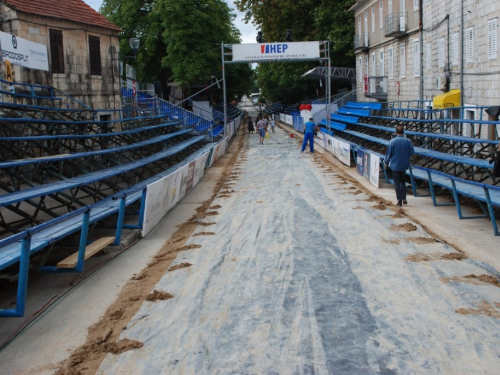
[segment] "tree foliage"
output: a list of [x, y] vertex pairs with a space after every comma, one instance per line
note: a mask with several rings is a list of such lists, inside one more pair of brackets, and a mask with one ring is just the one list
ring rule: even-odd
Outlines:
[[[239, 11], [244, 12], [246, 22], [253, 22], [262, 33], [266, 42], [284, 41], [286, 30], [291, 30], [294, 41], [330, 40], [330, 54], [332, 66], [345, 67], [351, 67], [355, 65], [352, 40], [354, 33], [354, 14], [347, 10], [354, 4], [356, 0], [303, 0], [299, 1], [291, 0], [236, 0], [235, 4]], [[301, 77], [306, 71], [313, 68], [318, 63], [281, 63], [279, 64], [262, 64], [257, 67], [258, 84], [266, 98], [273, 100], [284, 100], [292, 102], [320, 93], [324, 91], [317, 82], [307, 80]]]
[[[160, 80], [180, 83], [183, 87], [210, 82], [212, 76], [221, 77], [222, 64], [221, 57], [221, 43], [240, 43], [240, 33], [233, 25], [234, 15], [224, 0], [104, 0], [100, 12], [124, 30], [121, 36], [120, 49], [125, 57], [131, 55], [128, 39], [132, 37], [140, 37], [142, 42], [135, 64], [129, 59], [123, 59], [137, 66], [139, 79], [151, 81]], [[244, 93], [248, 93], [251, 86], [253, 73], [249, 65], [246, 64], [230, 70], [227, 79], [227, 86], [233, 98], [236, 92], [239, 99]]]

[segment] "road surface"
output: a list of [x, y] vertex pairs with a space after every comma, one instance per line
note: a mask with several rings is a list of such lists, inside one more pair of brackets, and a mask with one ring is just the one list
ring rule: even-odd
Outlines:
[[498, 374], [500, 366], [500, 289], [496, 277], [487, 271], [487, 267], [430, 235], [400, 209], [372, 195], [354, 180], [316, 154], [301, 156], [298, 141], [279, 128], [263, 146], [259, 144], [257, 135], [245, 135], [245, 142], [222, 186], [200, 224], [188, 240], [189, 250], [181, 251], [153, 289], [173, 297], [144, 302], [120, 334], [119, 340], [138, 344], [106, 355], [97, 374]]

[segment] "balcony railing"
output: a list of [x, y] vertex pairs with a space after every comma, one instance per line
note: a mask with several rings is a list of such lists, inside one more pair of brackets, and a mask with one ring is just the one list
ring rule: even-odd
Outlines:
[[362, 34], [360, 35], [354, 35], [354, 50], [368, 50], [369, 46], [368, 39], [368, 34]]
[[408, 29], [407, 25], [408, 21], [406, 12], [402, 13], [393, 13], [389, 15], [385, 18], [385, 31], [384, 35], [387, 37], [392, 36], [402, 36], [406, 35]]

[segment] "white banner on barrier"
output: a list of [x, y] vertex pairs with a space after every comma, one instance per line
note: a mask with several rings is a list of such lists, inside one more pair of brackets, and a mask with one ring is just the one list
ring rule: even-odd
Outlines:
[[293, 117], [292, 115], [288, 115], [284, 114], [286, 115], [283, 117], [285, 117], [284, 122], [288, 124], [293, 126]]
[[374, 186], [378, 188], [379, 186], [380, 163], [380, 157], [371, 153], [370, 154], [370, 172], [369, 176], [370, 176], [369, 180]]
[[3, 59], [8, 61], [15, 65], [23, 66], [27, 68], [40, 70], [49, 71], [47, 47], [46, 45], [33, 42], [4, 32], [0, 32], [0, 42], [2, 55]]
[[204, 174], [205, 166], [210, 152], [207, 151], [197, 158], [181, 168], [155, 182], [148, 185], [145, 204], [145, 212], [142, 230], [142, 236], [146, 236], [160, 221], [170, 209], [174, 207], [200, 180]]
[[233, 44], [232, 47], [233, 62], [248, 62], [246, 63], [263, 61], [304, 60], [309, 60], [318, 59], [320, 56], [320, 49], [318, 41], [313, 41], [311, 42], [299, 42], [277, 43], [259, 43], [237, 44]]
[[209, 167], [211, 167], [221, 156], [225, 154], [228, 142], [228, 138], [226, 137], [216, 145], [213, 149], [212, 154], [210, 160]]
[[285, 122], [285, 115], [284, 113], [280, 113], [279, 116], [279, 121], [281, 122]]
[[348, 166], [350, 166], [350, 146], [348, 143], [335, 139], [334, 146], [334, 155], [343, 163]]

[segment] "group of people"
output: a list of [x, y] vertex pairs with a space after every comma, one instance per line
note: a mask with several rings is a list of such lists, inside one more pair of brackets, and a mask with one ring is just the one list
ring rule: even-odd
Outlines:
[[[256, 121], [255, 127], [259, 135], [259, 144], [263, 145], [268, 131], [268, 127], [270, 127], [271, 132], [275, 134], [275, 121], [273, 117], [270, 117], [266, 114], [259, 113], [257, 116]], [[247, 121], [247, 127], [250, 134], [254, 132], [255, 129], [252, 120], [251, 116], [248, 116]]]

